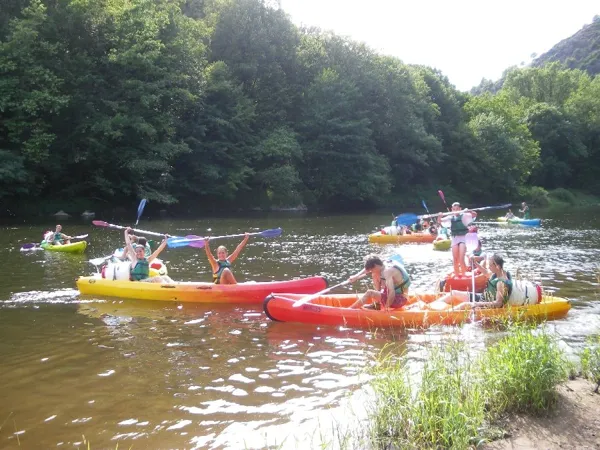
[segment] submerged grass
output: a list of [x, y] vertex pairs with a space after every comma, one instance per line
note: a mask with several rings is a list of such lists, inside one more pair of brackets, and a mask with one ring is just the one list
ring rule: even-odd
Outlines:
[[553, 337], [543, 328], [538, 330], [526, 324], [513, 324], [508, 327], [508, 335], [475, 357], [462, 343], [440, 344], [431, 349], [418, 380], [410, 375], [406, 358], [382, 357], [374, 369], [375, 380], [373, 384], [376, 400], [370, 419], [370, 439], [376, 448], [429, 448], [462, 449], [478, 445], [496, 431], [491, 425], [509, 412], [543, 413], [553, 406], [556, 399], [555, 386], [566, 379], [570, 365]]

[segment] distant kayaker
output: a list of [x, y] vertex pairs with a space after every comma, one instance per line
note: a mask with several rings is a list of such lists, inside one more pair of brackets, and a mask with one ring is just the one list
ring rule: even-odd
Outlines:
[[452, 304], [457, 298], [463, 302], [453, 307], [458, 310], [476, 308], [501, 308], [507, 304], [512, 291], [512, 281], [509, 274], [504, 269], [504, 260], [501, 255], [496, 253], [489, 259], [488, 263], [489, 269], [480, 264], [476, 260], [474, 263], [489, 279], [487, 286], [484, 292], [480, 294], [475, 294], [475, 302], [471, 302], [473, 295], [471, 292], [457, 291], [452, 291], [431, 304], [429, 309], [435, 309], [434, 303], [442, 302]]
[[530, 209], [526, 202], [522, 202], [522, 208], [520, 209], [519, 210], [520, 213], [523, 213], [523, 219], [527, 220], [530, 219]]
[[396, 261], [391, 261], [384, 263], [378, 255], [371, 255], [366, 258], [364, 268], [358, 273], [350, 277], [348, 281], [352, 283], [366, 274], [370, 273], [372, 278], [375, 290], [369, 290], [358, 300], [350, 308], [358, 308], [367, 303], [372, 303], [366, 308], [381, 309], [385, 310], [401, 308], [405, 305], [408, 299], [407, 294], [411, 282], [410, 277], [402, 264]]
[[146, 258], [145, 250], [145, 246], [132, 243], [130, 232], [131, 232], [131, 228], [127, 227], [124, 233], [125, 243], [125, 247], [124, 252], [131, 262], [130, 273], [130, 280], [133, 281], [154, 282], [165, 283], [173, 283], [173, 280], [167, 276], [160, 276], [150, 277], [150, 265], [164, 249], [167, 245], [167, 239], [168, 235], [166, 235], [156, 251]]
[[72, 237], [62, 233], [62, 227], [59, 223], [56, 227], [55, 231], [51, 237], [50, 238], [51, 241], [49, 243], [53, 245], [61, 245], [70, 244], [70, 239], [71, 241]]
[[505, 216], [505, 219], [509, 220], [515, 218], [515, 216], [511, 209], [510, 208]]
[[242, 241], [236, 248], [232, 254], [228, 256], [226, 247], [220, 245], [217, 249], [217, 259], [214, 258], [209, 246], [209, 237], [205, 238], [204, 245], [207, 257], [213, 272], [213, 282], [216, 284], [238, 284], [230, 268], [232, 263], [235, 261], [245, 246], [249, 239], [249, 234], [245, 232], [245, 236]]
[[[466, 247], [466, 235], [468, 232], [468, 227], [472, 221], [476, 218], [477, 214], [475, 211], [463, 211], [459, 202], [454, 202], [452, 205], [452, 215], [450, 220], [451, 224], [450, 230], [452, 236], [452, 240], [451, 244], [454, 269], [454, 275], [461, 275], [467, 270], [465, 265]], [[438, 217], [438, 223], [442, 225], [442, 213]]]

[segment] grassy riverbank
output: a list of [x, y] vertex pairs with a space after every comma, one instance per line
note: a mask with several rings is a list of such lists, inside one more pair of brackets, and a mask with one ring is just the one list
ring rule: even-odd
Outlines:
[[522, 200], [527, 202], [531, 205], [538, 208], [561, 209], [567, 207], [578, 207], [595, 206], [600, 205], [600, 197], [576, 190], [560, 188], [548, 191], [540, 187], [533, 186], [521, 189]]
[[[557, 386], [575, 373], [575, 368], [560, 348], [556, 339], [543, 328], [537, 329], [523, 325], [511, 326], [506, 337], [476, 356], [471, 356], [462, 343], [441, 344], [430, 349], [419, 380], [410, 375], [405, 359], [383, 357], [374, 369], [376, 401], [370, 419], [369, 439], [376, 448], [449, 448], [464, 449], [503, 437], [504, 431], [501, 425], [506, 418], [516, 414], [544, 416], [554, 409], [557, 399]], [[597, 377], [600, 370], [599, 349], [596, 342], [589, 342], [582, 356], [584, 376]]]

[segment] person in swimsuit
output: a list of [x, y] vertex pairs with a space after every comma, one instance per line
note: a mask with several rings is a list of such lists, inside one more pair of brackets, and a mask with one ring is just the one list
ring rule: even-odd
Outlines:
[[206, 254], [213, 272], [213, 280], [214, 284], [238, 284], [230, 268], [232, 263], [239, 255], [247, 243], [250, 235], [246, 233], [244, 238], [240, 244], [236, 248], [232, 254], [228, 256], [227, 249], [223, 246], [219, 246], [217, 249], [217, 259], [213, 256], [209, 246], [209, 242], [210, 238], [206, 237], [204, 241]]
[[352, 283], [366, 274], [370, 273], [372, 278], [375, 289], [368, 290], [365, 294], [352, 305], [351, 308], [358, 308], [362, 306], [366, 303], [372, 303], [371, 308], [387, 310], [401, 308], [408, 302], [407, 293], [411, 282], [408, 274], [403, 265], [396, 261], [388, 261], [384, 264], [380, 257], [376, 255], [371, 255], [366, 258], [364, 268], [358, 273], [350, 277], [348, 281]]

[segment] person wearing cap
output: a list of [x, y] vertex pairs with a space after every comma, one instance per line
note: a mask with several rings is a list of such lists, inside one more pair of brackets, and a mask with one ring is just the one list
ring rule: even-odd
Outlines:
[[530, 219], [530, 209], [526, 202], [522, 202], [522, 209], [519, 209], [519, 213], [523, 213], [523, 219], [527, 220]]
[[[477, 214], [475, 211], [461, 210], [461, 206], [459, 202], [454, 202], [452, 205], [452, 215], [450, 219], [451, 226], [450, 228], [452, 239], [451, 245], [452, 251], [454, 270], [454, 275], [461, 275], [467, 270], [465, 258], [466, 256], [466, 235], [468, 232], [468, 228], [472, 221], [476, 218]], [[438, 222], [441, 226], [442, 213], [438, 217]]]
[[145, 245], [133, 244], [130, 236], [131, 228], [127, 227], [124, 232], [125, 242], [125, 253], [131, 261], [130, 276], [131, 281], [157, 282], [164, 283], [171, 283], [174, 281], [167, 276], [158, 276], [150, 278], [150, 264], [167, 246], [167, 236], [166, 234], [158, 249], [147, 258], [145, 254]]

